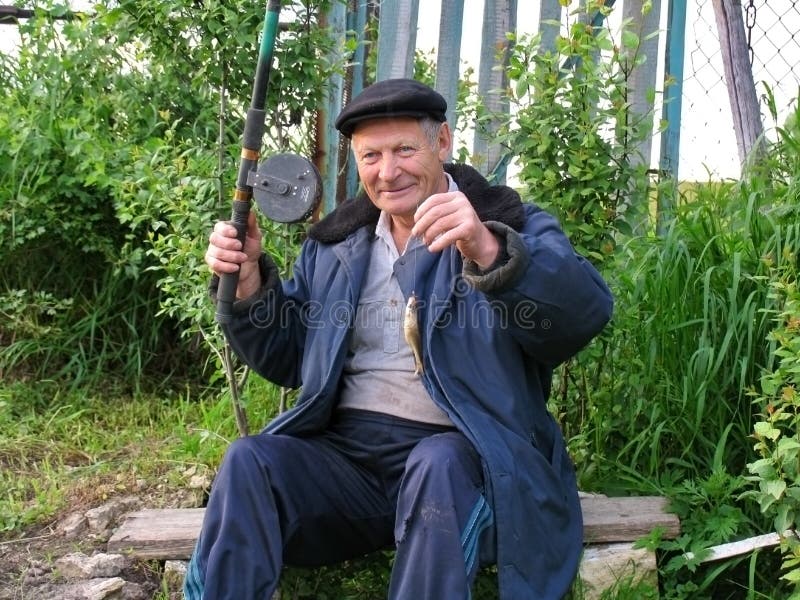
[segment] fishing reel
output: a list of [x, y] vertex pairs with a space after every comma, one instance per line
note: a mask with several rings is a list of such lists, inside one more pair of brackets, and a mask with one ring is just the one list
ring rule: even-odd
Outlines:
[[247, 183], [252, 189], [254, 199], [262, 212], [271, 220], [282, 223], [295, 223], [307, 220], [320, 203], [322, 194], [322, 181], [319, 171], [307, 158], [294, 154], [285, 153], [275, 155], [262, 162], [256, 170], [248, 172]]

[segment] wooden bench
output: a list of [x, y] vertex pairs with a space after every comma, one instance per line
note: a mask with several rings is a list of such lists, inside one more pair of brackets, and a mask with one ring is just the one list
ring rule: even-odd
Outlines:
[[[652, 496], [616, 498], [594, 495], [583, 495], [581, 499], [584, 521], [584, 538], [587, 545], [580, 570], [584, 599], [596, 598], [605, 589], [622, 579], [656, 581], [657, 573], [654, 551], [633, 548], [635, 541], [650, 534], [656, 528], [661, 528], [663, 539], [673, 539], [681, 533], [678, 517], [668, 512], [666, 498]], [[189, 559], [202, 524], [204, 508], [190, 509], [149, 509], [130, 513], [108, 541], [108, 552], [127, 553], [140, 559], [155, 560]]]

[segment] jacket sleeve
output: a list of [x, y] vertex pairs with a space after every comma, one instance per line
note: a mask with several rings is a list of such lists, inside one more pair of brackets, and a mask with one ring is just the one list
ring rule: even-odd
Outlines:
[[[287, 387], [298, 387], [301, 383], [301, 371], [304, 346], [306, 322], [304, 315], [308, 288], [305, 276], [305, 251], [301, 253], [295, 265], [293, 278], [281, 283], [277, 267], [267, 254], [262, 254], [259, 263], [262, 285], [252, 296], [234, 303], [231, 322], [221, 326], [226, 338], [237, 355], [259, 375], [279, 385]], [[209, 291], [215, 301], [217, 278], [213, 277]]]
[[602, 330], [611, 317], [613, 304], [611, 292], [595, 268], [583, 257], [576, 253], [554, 217], [532, 205], [526, 205], [527, 218], [523, 229], [518, 232], [504, 224], [492, 221], [485, 223], [500, 240], [506, 254], [495, 268], [482, 272], [473, 261], [465, 261], [463, 276], [468, 283], [486, 295], [488, 300], [503, 310], [507, 317], [504, 321], [520, 344], [539, 361], [552, 366], [564, 361], [574, 355]]

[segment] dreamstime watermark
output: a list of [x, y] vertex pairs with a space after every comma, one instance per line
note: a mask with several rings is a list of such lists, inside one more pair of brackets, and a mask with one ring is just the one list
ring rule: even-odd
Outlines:
[[[403, 320], [405, 305], [398, 301], [363, 302], [359, 305], [343, 300], [328, 302], [313, 300], [300, 303], [290, 298], [278, 303], [278, 293], [274, 290], [269, 290], [266, 297], [252, 304], [249, 314], [250, 322], [257, 328], [285, 328], [298, 326], [311, 330], [329, 328], [363, 327], [368, 328], [399, 327]], [[419, 298], [416, 308], [435, 320], [432, 327], [442, 329], [447, 327], [501, 329], [516, 328], [549, 330], [553, 326], [549, 319], [539, 314], [538, 304], [529, 298], [509, 303], [479, 295], [466, 283], [455, 285], [447, 298], [439, 299], [433, 294], [427, 301]]]

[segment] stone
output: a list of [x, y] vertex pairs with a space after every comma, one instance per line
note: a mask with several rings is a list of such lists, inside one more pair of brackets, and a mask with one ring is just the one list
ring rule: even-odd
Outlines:
[[122, 600], [151, 600], [153, 594], [146, 589], [145, 586], [135, 583], [126, 581], [122, 590], [122, 594], [121, 596]]
[[55, 561], [55, 566], [61, 576], [65, 579], [81, 579], [86, 578], [85, 565], [90, 558], [82, 552], [76, 552], [62, 556]]
[[585, 548], [579, 570], [581, 597], [585, 600], [596, 600], [609, 590], [613, 590], [619, 585], [635, 585], [641, 583], [648, 583], [657, 590], [658, 586], [655, 553], [645, 548], [634, 548], [634, 543], [612, 543], [593, 545]]
[[126, 584], [124, 579], [117, 577], [110, 578], [94, 579], [87, 581], [81, 591], [83, 600], [122, 600], [122, 591]]
[[164, 566], [163, 581], [170, 590], [181, 590], [188, 567], [188, 561], [172, 560], [166, 560]]
[[116, 523], [120, 516], [134, 509], [139, 504], [139, 499], [132, 496], [115, 498], [100, 506], [89, 510], [85, 513], [89, 528], [92, 533], [103, 535]]
[[89, 524], [85, 514], [77, 513], [73, 513], [64, 518], [57, 526], [57, 532], [68, 540], [72, 540], [80, 538], [88, 530]]
[[122, 594], [126, 582], [121, 578], [115, 577], [88, 580], [57, 585], [53, 584], [36, 588], [33, 595], [24, 595], [23, 598], [29, 598], [39, 600], [125, 600]]
[[206, 492], [202, 489], [188, 489], [187, 487], [183, 494], [177, 495], [176, 506], [183, 509], [196, 508], [202, 507], [206, 498]]
[[56, 561], [55, 565], [61, 575], [67, 579], [84, 579], [116, 577], [127, 567], [127, 559], [119, 554], [96, 554], [90, 557], [80, 552], [65, 555]]
[[207, 474], [196, 474], [191, 477], [187, 486], [191, 489], [196, 489], [205, 490], [210, 488], [212, 481], [211, 477]]
[[[94, 578], [85, 580], [62, 583], [45, 583], [34, 588], [26, 587], [21, 596], [8, 597], [8, 600], [16, 600], [20, 598], [35, 600], [152, 600], [156, 591], [155, 586], [149, 586], [127, 581], [120, 577]], [[0, 598], [5, 598], [1, 593]]]

